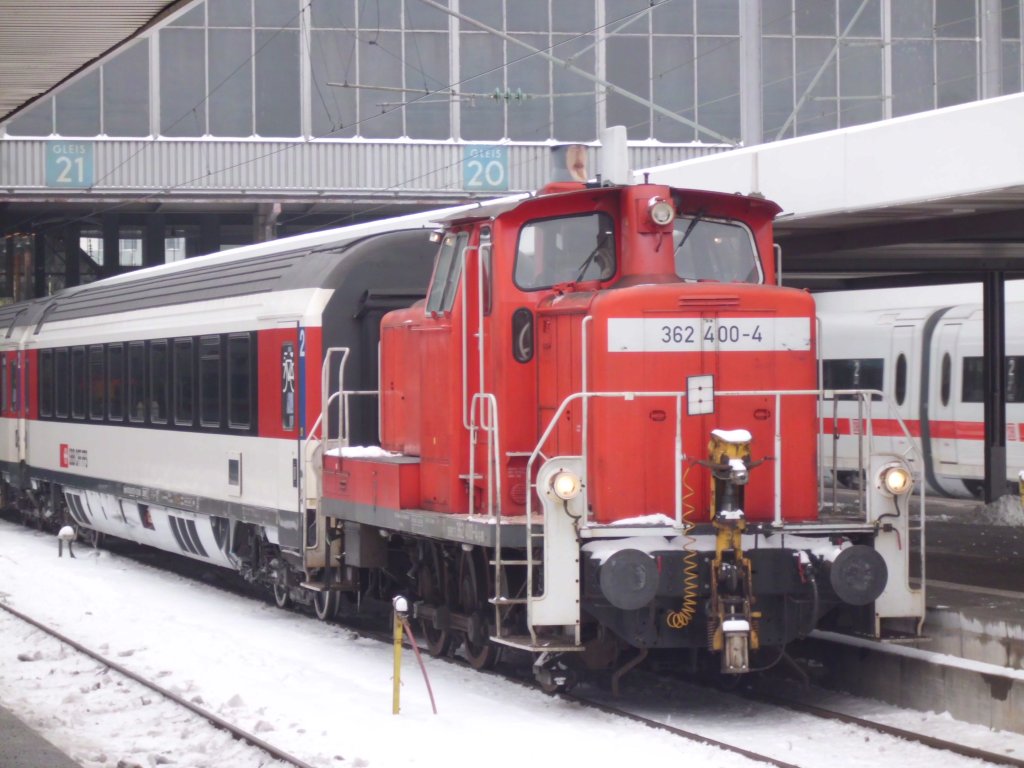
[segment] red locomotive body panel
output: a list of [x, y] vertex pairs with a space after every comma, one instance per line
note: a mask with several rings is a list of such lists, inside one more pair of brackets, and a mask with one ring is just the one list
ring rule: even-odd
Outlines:
[[[455, 297], [455, 284], [444, 274], [435, 274], [432, 290], [445, 293], [441, 298], [435, 296], [408, 309], [387, 313], [382, 322], [381, 388], [382, 394], [382, 448], [420, 458], [419, 484], [420, 498], [416, 507], [434, 512], [466, 513], [469, 493], [460, 477], [466, 470], [468, 450], [463, 428], [461, 373], [462, 369], [462, 315]], [[439, 259], [436, 270], [457, 269], [462, 265]], [[464, 246], [469, 234], [461, 233], [458, 240]]]
[[[592, 389], [610, 392], [657, 392], [686, 391], [689, 377], [708, 376], [715, 391], [813, 390], [816, 385], [812, 299], [802, 292], [734, 284], [704, 284], [645, 286], [600, 295], [591, 309], [594, 329], [591, 350]], [[775, 509], [775, 461], [782, 461], [781, 513], [790, 521], [807, 520], [816, 516], [816, 399], [813, 395], [779, 398], [781, 432], [787, 436], [781, 456], [775, 456], [776, 399], [769, 394], [715, 396], [711, 413], [689, 415], [687, 401], [668, 397], [598, 400], [591, 409], [591, 499], [596, 520], [604, 523], [649, 514], [674, 516], [677, 413], [681, 409], [682, 450], [684, 454], [683, 508], [691, 522], [707, 522], [710, 507], [709, 486], [695, 460], [705, 459], [711, 429], [749, 430], [754, 461], [767, 460], [752, 469], [744, 506], [747, 519], [753, 522], [771, 520]]]
[[411, 509], [418, 505], [420, 496], [419, 483], [420, 466], [417, 462], [386, 457], [344, 457], [328, 455], [324, 457], [323, 478], [324, 495], [364, 507], [391, 509]]
[[381, 446], [387, 450], [414, 456], [420, 456], [421, 389], [419, 385], [424, 373], [420, 367], [420, 357], [413, 343], [420, 337], [412, 331], [415, 318], [423, 318], [421, 304], [409, 309], [393, 311], [384, 317], [381, 330], [381, 374], [380, 385], [381, 407]]

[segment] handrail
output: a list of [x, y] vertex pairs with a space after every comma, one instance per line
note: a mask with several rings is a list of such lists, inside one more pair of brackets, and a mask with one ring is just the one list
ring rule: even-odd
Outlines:
[[[715, 392], [715, 397], [737, 397], [768, 396], [776, 399], [775, 430], [776, 466], [775, 470], [776, 492], [774, 518], [777, 523], [782, 524], [781, 503], [781, 413], [782, 397], [814, 396], [820, 405], [822, 395], [825, 401], [851, 395], [861, 401], [860, 413], [864, 413], [866, 403], [866, 416], [862, 420], [866, 427], [859, 436], [861, 442], [858, 464], [864, 465], [864, 440], [870, 442], [873, 432], [872, 424], [875, 418], [871, 404], [872, 398], [877, 397], [888, 405], [893, 417], [908, 442], [903, 454], [908, 461], [911, 453], [917, 461], [917, 475], [922, 472], [923, 460], [907, 426], [894, 406], [883, 393], [877, 390], [833, 390], [808, 389], [804, 390], [720, 390]], [[526, 470], [529, 490], [526, 501], [526, 525], [532, 525], [534, 496], [538, 491], [534, 479], [534, 465], [566, 410], [575, 402], [596, 399], [620, 399], [628, 401], [640, 398], [673, 398], [676, 402], [676, 430], [677, 460], [684, 460], [685, 456], [682, 452], [682, 404], [687, 392], [679, 391], [618, 391], [614, 392], [577, 392], [566, 397], [555, 411], [528, 458]], [[584, 511], [583, 526], [588, 524], [588, 488], [584, 483], [581, 507]], [[681, 500], [676, 498], [674, 519], [681, 525], [682, 513]], [[923, 503], [924, 493], [924, 482], [917, 482], [918, 487]], [[582, 433], [587, 434], [590, 424], [584, 423], [581, 427]], [[861, 511], [867, 514], [868, 510], [861, 504]], [[587, 454], [584, 452], [584, 467], [587, 463]]]
[[[475, 476], [475, 459], [476, 431], [483, 431], [487, 437], [487, 455], [485, 472], [487, 504], [486, 516], [501, 516], [502, 480], [498, 458], [498, 447], [500, 443], [497, 398], [492, 393], [475, 393], [472, 398], [470, 412], [471, 445], [469, 461], [470, 489], [469, 513], [473, 515], [472, 481]], [[479, 408], [480, 422], [478, 425], [476, 417]], [[495, 498], [500, 502], [495, 505]]]

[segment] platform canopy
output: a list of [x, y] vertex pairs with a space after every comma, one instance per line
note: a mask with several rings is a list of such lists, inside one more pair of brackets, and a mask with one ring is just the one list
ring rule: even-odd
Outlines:
[[37, 0], [0, 0], [0, 122], [36, 100], [138, 34], [159, 19], [185, 5], [189, 0]]
[[878, 285], [972, 280], [979, 272], [1002, 271], [1009, 277], [1024, 277], [1024, 93], [732, 151], [644, 171], [652, 182], [685, 187], [765, 195], [785, 210], [776, 221], [777, 241], [782, 245], [784, 266], [790, 284], [840, 288], [867, 281]]

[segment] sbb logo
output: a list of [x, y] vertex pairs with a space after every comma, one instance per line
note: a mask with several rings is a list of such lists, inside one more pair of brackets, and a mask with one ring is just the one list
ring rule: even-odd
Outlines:
[[60, 444], [60, 466], [63, 468], [67, 468], [70, 466], [69, 461], [69, 444]]

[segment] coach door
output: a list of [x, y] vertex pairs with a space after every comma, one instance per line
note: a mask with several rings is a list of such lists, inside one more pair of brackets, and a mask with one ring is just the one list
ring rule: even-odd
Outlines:
[[[271, 389], [266, 415], [277, 423], [262, 426], [270, 433], [282, 435], [285, 439], [275, 440], [277, 455], [275, 466], [276, 477], [274, 485], [279, 490], [277, 503], [280, 510], [279, 533], [281, 546], [296, 547], [301, 546], [301, 530], [304, 504], [301, 495], [302, 477], [306, 467], [300, 464], [300, 447], [306, 444], [302, 439], [306, 426], [304, 420], [303, 384], [305, 376], [304, 335], [296, 321], [282, 323], [273, 335], [274, 342], [269, 345], [272, 359], [259, 365], [273, 372], [261, 380]], [[295, 517], [290, 521], [283, 519], [286, 510], [294, 510]], [[305, 482], [314, 482], [316, 478], [308, 477]]]

